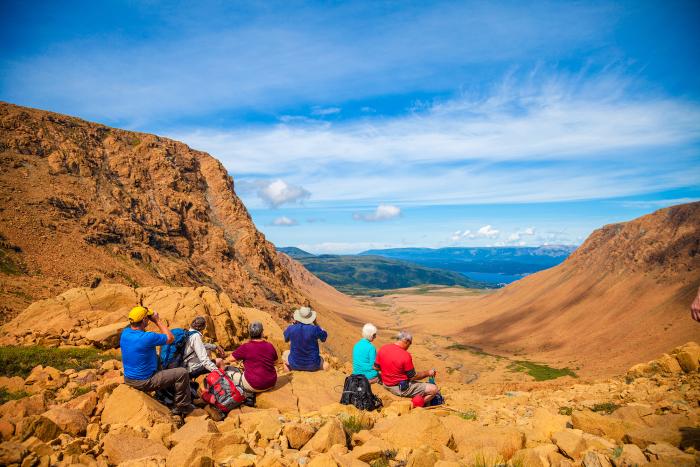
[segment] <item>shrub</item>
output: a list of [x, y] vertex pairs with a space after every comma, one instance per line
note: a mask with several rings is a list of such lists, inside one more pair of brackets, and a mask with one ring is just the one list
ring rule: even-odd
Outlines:
[[14, 392], [10, 391], [6, 388], [0, 386], [0, 405], [1, 405], [11, 400], [15, 400], [23, 398], [29, 396], [29, 394], [23, 390]]
[[477, 415], [475, 411], [473, 410], [469, 410], [465, 412], [461, 412], [457, 415], [461, 418], [467, 420], [475, 420], [477, 419]]
[[563, 368], [559, 369], [550, 367], [546, 365], [522, 360], [512, 362], [508, 367], [511, 371], [524, 372], [530, 375], [537, 381], [542, 381], [554, 379], [566, 376], [578, 377], [570, 368]]
[[559, 408], [558, 413], [561, 415], [565, 415], [569, 416], [572, 415], [573, 410], [572, 407], [564, 406], [560, 407]]
[[595, 412], [601, 412], [605, 413], [610, 414], [617, 410], [620, 406], [612, 402], [606, 402], [604, 403], [599, 403], [594, 405], [591, 410]]
[[351, 436], [351, 435], [360, 431], [366, 428], [362, 420], [354, 416], [349, 416], [347, 417], [342, 417], [341, 421], [345, 430], [347, 434]]
[[38, 365], [50, 366], [62, 371], [71, 368], [78, 370], [94, 367], [98, 363], [115, 357], [105, 354], [94, 348], [85, 347], [63, 348], [52, 348], [37, 346], [22, 347], [18, 346], [0, 346], [0, 376], [19, 376], [24, 378], [28, 376], [32, 369]]

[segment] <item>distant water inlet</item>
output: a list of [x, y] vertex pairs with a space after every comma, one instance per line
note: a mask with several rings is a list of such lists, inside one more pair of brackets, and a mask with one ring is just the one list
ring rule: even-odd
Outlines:
[[517, 274], [492, 273], [480, 272], [470, 272], [461, 271], [460, 273], [468, 278], [476, 281], [483, 282], [494, 285], [500, 285], [509, 284], [529, 275], [529, 273]]

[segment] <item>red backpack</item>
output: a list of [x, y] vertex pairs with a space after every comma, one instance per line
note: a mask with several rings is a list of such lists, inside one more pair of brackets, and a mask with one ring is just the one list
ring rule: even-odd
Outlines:
[[205, 389], [201, 395], [202, 400], [215, 407], [225, 414], [243, 404], [245, 399], [242, 388], [237, 387], [234, 383], [223, 370], [218, 369], [209, 373], [204, 382]]

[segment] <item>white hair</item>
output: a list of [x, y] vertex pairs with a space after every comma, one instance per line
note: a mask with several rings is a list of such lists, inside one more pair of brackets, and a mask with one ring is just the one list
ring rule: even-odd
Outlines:
[[402, 331], [399, 331], [396, 337], [397, 342], [398, 341], [403, 341], [412, 342], [412, 334], [409, 332], [404, 330], [400, 330]]
[[370, 340], [376, 335], [377, 331], [377, 330], [376, 326], [371, 323], [367, 323], [363, 326], [362, 331], [362, 337], [368, 340]]

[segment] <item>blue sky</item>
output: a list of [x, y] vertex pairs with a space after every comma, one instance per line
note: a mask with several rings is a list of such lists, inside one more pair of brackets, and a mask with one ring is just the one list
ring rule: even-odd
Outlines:
[[69, 114], [111, 125], [173, 137], [214, 155], [225, 164], [260, 230], [278, 246], [296, 245], [314, 252], [351, 253], [374, 247], [417, 246], [578, 244], [596, 227], [637, 217], [661, 207], [700, 199], [700, 3], [691, 1], [641, 2], [202, 2], [112, 1], [20, 2], [6, 0], [0, 4], [0, 100]]

